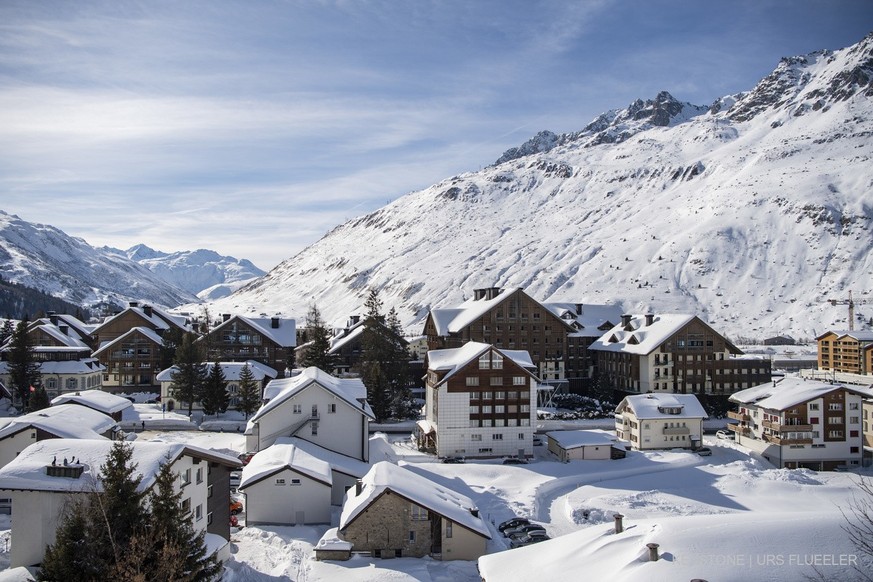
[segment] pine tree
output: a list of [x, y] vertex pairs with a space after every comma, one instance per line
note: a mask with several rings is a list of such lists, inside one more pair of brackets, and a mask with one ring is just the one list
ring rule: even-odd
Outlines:
[[386, 326], [389, 333], [388, 338], [390, 342], [391, 356], [388, 362], [388, 377], [391, 394], [390, 403], [393, 417], [399, 419], [408, 419], [417, 416], [417, 411], [413, 401], [409, 383], [409, 363], [410, 357], [408, 349], [408, 343], [403, 336], [403, 330], [396, 310], [392, 307], [386, 319]]
[[93, 558], [91, 546], [87, 535], [88, 527], [88, 510], [89, 504], [87, 500], [70, 501], [56, 532], [56, 539], [54, 544], [47, 547], [38, 576], [38, 580], [45, 580], [69, 582], [84, 582], [97, 579], [99, 572], [94, 570], [96, 563]]
[[195, 342], [195, 335], [187, 332], [182, 338], [182, 342], [176, 351], [174, 366], [176, 367], [171, 376], [172, 380], [170, 391], [173, 397], [188, 405], [188, 416], [192, 414], [194, 401], [201, 400], [203, 388], [206, 376], [206, 366], [204, 362], [201, 346]]
[[0, 328], [0, 346], [4, 345], [12, 336], [15, 329], [11, 319], [7, 318], [4, 322], [2, 328]]
[[37, 386], [31, 394], [27, 407], [27, 412], [33, 412], [51, 407], [51, 402], [45, 389], [41, 386]]
[[361, 341], [362, 345], [362, 354], [359, 369], [363, 383], [367, 388], [368, 399], [378, 423], [392, 416], [399, 418], [407, 418], [411, 413], [411, 396], [408, 389], [408, 364], [409, 358], [399, 321], [396, 312], [392, 309], [387, 320], [380, 312], [382, 305], [375, 290], [371, 290], [365, 303], [366, 313]]
[[330, 347], [331, 334], [322, 318], [317, 306], [313, 303], [310, 307], [306, 317], [307, 345], [301, 363], [301, 367], [316, 367], [328, 373], [333, 373], [336, 366], [336, 357], [329, 353]]
[[21, 407], [26, 410], [31, 396], [31, 387], [36, 387], [40, 385], [41, 377], [39, 366], [34, 357], [32, 341], [28, 333], [27, 319], [23, 319], [17, 326], [10, 341], [7, 367], [10, 379], [10, 388]]
[[257, 411], [260, 406], [261, 399], [260, 388], [256, 379], [247, 362], [239, 374], [238, 399], [237, 410], [244, 413], [246, 421], [249, 415]]
[[209, 370], [209, 373], [205, 380], [201, 403], [205, 414], [210, 415], [226, 412], [229, 405], [229, 397], [227, 391], [227, 381], [222, 367], [219, 362], [215, 362]]

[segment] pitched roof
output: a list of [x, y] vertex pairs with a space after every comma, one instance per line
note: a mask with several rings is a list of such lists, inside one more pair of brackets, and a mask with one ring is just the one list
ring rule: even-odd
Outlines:
[[571, 449], [593, 445], [611, 445], [618, 442], [617, 436], [613, 433], [600, 430], [561, 430], [547, 432], [546, 436], [554, 440], [560, 446], [565, 449]]
[[819, 340], [830, 334], [838, 335], [838, 339], [842, 339], [844, 337], [850, 337], [858, 341], [866, 342], [867, 341], [873, 341], [873, 331], [831, 330], [815, 338]]
[[340, 530], [344, 529], [359, 515], [384, 493], [389, 490], [447, 519], [488, 539], [491, 537], [488, 527], [479, 515], [474, 515], [472, 511], [478, 511], [470, 498], [442, 486], [410, 470], [386, 461], [382, 461], [374, 465], [362, 480], [363, 487], [360, 494], [352, 496], [352, 489], [344, 504], [340, 519]]
[[[239, 321], [269, 338], [278, 345], [284, 347], [296, 347], [296, 319], [261, 317], [256, 318], [239, 315], [234, 315], [211, 330], [210, 334], [214, 334], [226, 326], [232, 325], [233, 321]], [[278, 327], [272, 327], [274, 318], [278, 321]]]
[[494, 347], [490, 344], [470, 341], [458, 348], [451, 348], [428, 351], [428, 370], [448, 371], [439, 383], [445, 382], [459, 370], [470, 362], [476, 359], [490, 349], [500, 354], [514, 362], [534, 377], [530, 369], [535, 367], [528, 352], [524, 350], [506, 350]]
[[141, 304], [135, 301], [135, 305], [131, 305], [121, 312], [117, 314], [107, 317], [102, 323], [94, 328], [93, 332], [98, 333], [101, 328], [117, 318], [121, 317], [127, 313], [134, 313], [138, 315], [143, 319], [151, 323], [155, 329], [165, 330], [173, 327], [177, 327], [183, 330], [188, 330], [187, 317], [175, 315], [166, 312], [160, 308], [146, 304]]
[[[646, 315], [632, 315], [628, 327], [620, 323], [604, 333], [592, 343], [589, 349], [601, 351], [620, 352], [642, 355], [650, 354], [684, 326], [696, 319], [705, 325], [697, 316], [688, 314], [659, 314], [653, 316], [651, 325], [646, 325]], [[728, 342], [729, 346], [739, 354], [738, 349]]]
[[[239, 381], [240, 374], [247, 363], [256, 381], [263, 381], [266, 377], [275, 378], [279, 375], [276, 370], [262, 363], [253, 360], [249, 360], [245, 362], [217, 362], [222, 370], [227, 381]], [[157, 382], [167, 382], [172, 381], [172, 374], [179, 369], [175, 365], [163, 370], [156, 375]], [[206, 369], [211, 369], [216, 362], [205, 362]]]
[[608, 304], [604, 305], [598, 304], [554, 303], [542, 303], [543, 306], [565, 322], [577, 330], [570, 335], [581, 337], [600, 337], [604, 332], [599, 328], [606, 324], [613, 328], [620, 320], [623, 313], [621, 306]]
[[0, 428], [0, 439], [16, 433], [29, 427], [35, 427], [61, 438], [90, 439], [104, 439], [102, 434], [110, 430], [118, 424], [109, 416], [96, 410], [82, 406], [71, 404], [61, 404], [20, 416], [11, 418], [7, 424]]
[[271, 446], [257, 453], [243, 469], [239, 488], [244, 489], [287, 469], [291, 470], [328, 485], [332, 485], [332, 473], [330, 464], [323, 460], [300, 448], [288, 438], [280, 438]]
[[433, 308], [430, 313], [439, 336], [444, 336], [458, 332], [502, 302], [516, 291], [522, 290], [518, 289], [501, 289], [497, 295], [490, 299], [469, 299], [460, 305], [449, 308]]
[[324, 448], [316, 444], [301, 438], [296, 437], [281, 437], [275, 442], [287, 442], [292, 444], [301, 450], [328, 463], [333, 471], [335, 471], [358, 478], [360, 478], [369, 471], [371, 465], [358, 459]]
[[867, 397], [873, 396], [873, 391], [869, 388], [852, 387], [815, 380], [809, 380], [791, 376], [787, 376], [777, 382], [770, 382], [749, 388], [730, 395], [729, 400], [738, 404], [753, 405], [765, 409], [782, 411], [821, 397], [831, 392], [844, 389]]
[[[616, 409], [616, 413], [620, 413], [629, 408], [638, 419], [707, 418], [707, 414], [695, 395], [691, 394], [667, 394], [651, 393], [626, 396], [619, 404]], [[678, 414], [672, 414], [661, 412], [661, 408], [680, 408], [683, 410]]]
[[140, 334], [159, 346], [163, 346], [163, 339], [151, 329], [137, 326], [132, 328], [120, 336], [110, 341], [103, 343], [92, 355], [96, 357], [99, 354], [110, 348], [110, 347], [126, 340], [133, 335]]
[[132, 402], [125, 398], [99, 390], [86, 390], [84, 391], [63, 394], [52, 399], [51, 404], [55, 406], [70, 403], [83, 405], [108, 415], [121, 411], [132, 406]]
[[251, 417], [250, 422], [254, 422], [279, 406], [283, 403], [311, 385], [316, 384], [332, 393], [369, 418], [375, 418], [372, 409], [366, 401], [367, 391], [362, 381], [358, 378], [337, 378], [315, 367], [304, 368], [300, 374], [291, 377], [274, 379], [270, 381], [265, 389], [265, 394], [276, 394]]

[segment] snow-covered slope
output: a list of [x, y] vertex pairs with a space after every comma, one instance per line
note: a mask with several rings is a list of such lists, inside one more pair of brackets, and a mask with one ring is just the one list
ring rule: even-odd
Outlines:
[[194, 300], [194, 296], [162, 280], [146, 268], [124, 257], [90, 246], [82, 239], [69, 236], [55, 227], [28, 222], [0, 210], [0, 272], [4, 279], [30, 286], [77, 304], [87, 306], [105, 302], [123, 305], [129, 300], [143, 300], [166, 306], [173, 306]]
[[217, 299], [225, 296], [266, 273], [247, 260], [220, 255], [214, 251], [204, 249], [167, 253], [155, 250], [143, 244], [139, 244], [124, 251], [107, 247], [103, 250], [124, 256], [146, 267], [160, 278], [205, 300]]
[[[558, 135], [543, 131], [530, 142], [506, 152], [494, 165], [478, 172], [459, 175], [399, 199], [380, 210], [345, 223], [262, 278], [216, 304], [217, 311], [276, 310], [303, 315], [314, 300], [328, 319], [335, 322], [360, 309], [369, 286], [379, 289], [386, 309], [395, 306], [406, 324], [415, 330], [431, 307], [458, 304], [480, 286], [522, 287], [542, 301], [621, 302], [627, 311], [692, 311], [733, 337], [762, 337], [780, 332], [804, 339], [831, 327], [846, 328], [847, 308], [826, 303], [825, 298], [843, 299], [851, 289], [857, 301], [873, 297], [872, 219], [873, 215], [873, 38], [872, 34], [850, 48], [785, 59], [751, 91], [718, 99], [709, 109], [678, 102], [667, 93], [600, 116], [579, 132]], [[856, 305], [859, 330], [873, 315], [873, 305]]]

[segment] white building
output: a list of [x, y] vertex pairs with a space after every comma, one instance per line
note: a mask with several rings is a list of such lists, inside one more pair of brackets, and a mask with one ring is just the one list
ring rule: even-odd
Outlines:
[[597, 430], [567, 430], [565, 431], [553, 431], [546, 433], [548, 450], [556, 456], [560, 461], [565, 462], [573, 460], [610, 460], [614, 455], [624, 457], [625, 445], [616, 435], [605, 431]]
[[121, 422], [123, 411], [131, 407], [133, 404], [129, 399], [99, 390], [86, 390], [61, 395], [51, 400], [51, 405], [56, 406], [64, 404], [72, 404], [84, 406], [102, 413], [113, 418], [116, 421]]
[[816, 470], [829, 470], [841, 466], [858, 466], [861, 462], [863, 450], [862, 401], [870, 393], [859, 388], [794, 377], [786, 377], [780, 381], [764, 384], [735, 393], [730, 398], [740, 409], [736, 412], [729, 412], [730, 417], [741, 422], [728, 426], [735, 432], [738, 443], [755, 451], [780, 468], [808, 468]]
[[708, 416], [696, 396], [689, 394], [655, 394], [629, 395], [620, 402], [616, 409], [615, 418], [617, 435], [620, 439], [629, 441], [634, 449], [640, 450], [678, 448], [694, 448], [700, 445], [702, 436], [702, 420]]
[[284, 437], [256, 454], [243, 469], [239, 490], [246, 494], [246, 525], [276, 524], [293, 525], [331, 523], [332, 470], [330, 464], [301, 449]]
[[[60, 438], [38, 442], [25, 449], [18, 457], [0, 470], [0, 491], [12, 497], [12, 530], [14, 534], [10, 556], [10, 567], [31, 566], [41, 562], [47, 545], [54, 543], [57, 527], [71, 498], [100, 489], [101, 470], [114, 443], [107, 440], [77, 440]], [[209, 450], [187, 445], [152, 442], [132, 442], [132, 463], [135, 467], [134, 475], [142, 478], [138, 489], [145, 492], [152, 488], [163, 463], [170, 462], [178, 478], [177, 488], [183, 492], [182, 506], [189, 509], [194, 530], [205, 532], [208, 547], [216, 547], [219, 559], [229, 558], [229, 472], [241, 466], [238, 459]]]
[[417, 424], [417, 436], [420, 446], [434, 452], [440, 457], [455, 456], [475, 457], [532, 456], [536, 398], [537, 378], [531, 370], [536, 370], [527, 351], [501, 350], [489, 344], [470, 342], [459, 348], [433, 350], [429, 351], [426, 385], [426, 418]]
[[366, 388], [360, 379], [339, 379], [313, 366], [292, 377], [271, 380], [264, 391], [266, 402], [250, 420], [246, 429], [246, 446], [248, 451], [255, 452], [263, 450], [273, 444], [278, 438], [296, 436], [324, 448], [365, 462], [369, 461], [369, 422], [375, 418], [366, 398]]

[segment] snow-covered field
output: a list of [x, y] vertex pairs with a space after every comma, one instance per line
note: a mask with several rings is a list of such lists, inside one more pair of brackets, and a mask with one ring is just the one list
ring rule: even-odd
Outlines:
[[[487, 580], [578, 580], [580, 576], [603, 580], [801, 580], [808, 576], [828, 580], [854, 580], [853, 565], [864, 563], [847, 538], [841, 509], [847, 510], [862, 476], [851, 473], [816, 473], [809, 470], [778, 470], [730, 442], [706, 438], [714, 454], [705, 458], [686, 451], [632, 452], [623, 460], [558, 462], [551, 459], [544, 446], [537, 447], [537, 458], [530, 465], [504, 466], [498, 460], [444, 465], [419, 452], [401, 435], [376, 435], [371, 441], [371, 460], [392, 460], [474, 499], [488, 523], [497, 524], [514, 515], [527, 516], [543, 524], [554, 540], [514, 551], [495, 529], [480, 567]], [[327, 581], [474, 581], [482, 579], [476, 562], [441, 562], [430, 559], [379, 559], [356, 557], [347, 562], [317, 562], [312, 549], [328, 526], [313, 527], [243, 527], [232, 534], [232, 559], [226, 566], [224, 582]], [[238, 433], [185, 431], [144, 431], [137, 438], [178, 442], [243, 452], [245, 439]], [[0, 568], [9, 565], [5, 545], [10, 521], [0, 521]], [[659, 543], [660, 561], [649, 563], [646, 543]], [[624, 514], [624, 534], [613, 533], [614, 513]]]

